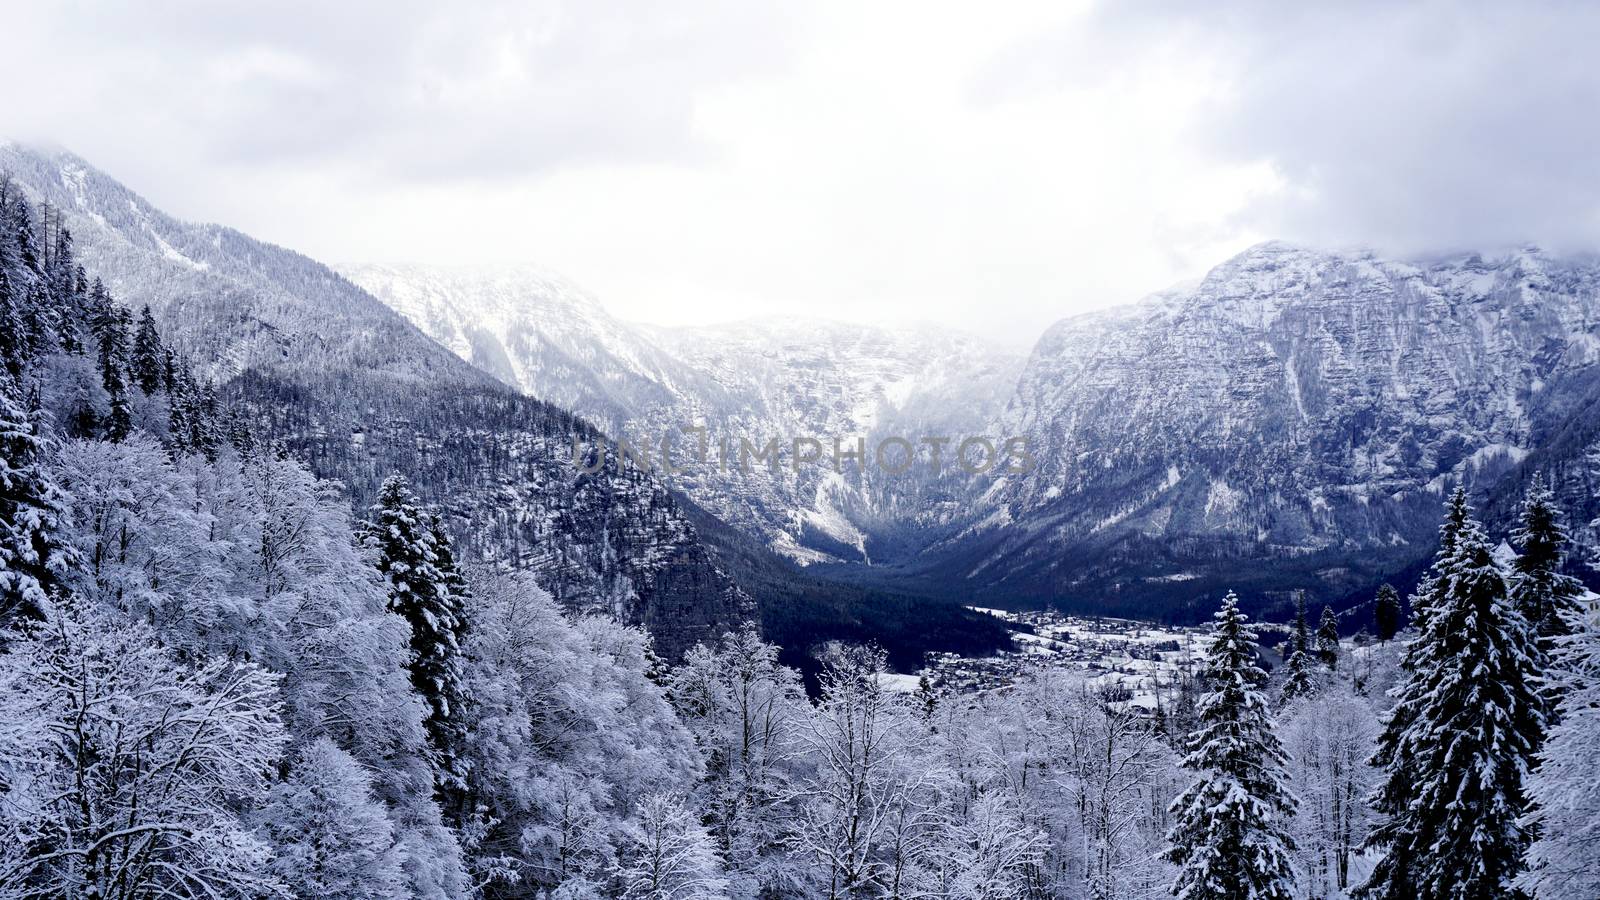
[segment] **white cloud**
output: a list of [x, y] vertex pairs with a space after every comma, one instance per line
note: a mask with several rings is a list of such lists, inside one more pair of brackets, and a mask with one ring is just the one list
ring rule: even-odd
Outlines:
[[1596, 238], [1594, 76], [1583, 63], [1597, 17], [1578, 7], [1357, 6], [1331, 12], [1242, 3], [1190, 16], [1185, 6], [859, 4], [321, 3], [290, 6], [181, 3], [162, 6], [26, 7], [12, 15], [0, 77], [15, 86], [49, 71], [50, 91], [25, 91], [0, 110], [0, 130], [63, 142], [180, 216], [223, 221], [329, 260], [528, 261], [566, 272], [622, 315], [665, 323], [777, 312], [852, 318], [927, 318], [1026, 341], [1060, 315], [1141, 296], [1267, 236], [1408, 251], [1524, 240], [1591, 246]]

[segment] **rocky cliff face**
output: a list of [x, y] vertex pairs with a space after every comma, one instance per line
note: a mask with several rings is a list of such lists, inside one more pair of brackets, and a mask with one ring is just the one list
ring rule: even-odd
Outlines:
[[[947, 465], [944, 477], [933, 478], [927, 460], [900, 475], [846, 461], [834, 471], [834, 441], [842, 453], [896, 435], [917, 443], [924, 437], [979, 435], [995, 421], [1021, 367], [1021, 356], [968, 337], [929, 327], [886, 328], [803, 319], [761, 319], [701, 328], [661, 328], [624, 323], [606, 314], [596, 300], [557, 277], [528, 268], [436, 268], [412, 266], [350, 266], [344, 273], [458, 355], [530, 395], [566, 405], [647, 452], [657, 466], [664, 437], [682, 470], [670, 479], [700, 504], [798, 562], [870, 562], [908, 552], [927, 528], [957, 516], [970, 486]], [[745, 472], [741, 447], [746, 440], [756, 452], [776, 440], [782, 460], [775, 471], [755, 461]], [[821, 463], [796, 470], [790, 463], [796, 438], [813, 438], [821, 445]], [[704, 428], [706, 461], [690, 461], [702, 450], [701, 437], [684, 429]]]
[[[168, 333], [256, 417], [263, 438], [282, 440], [364, 505], [389, 470], [409, 473], [478, 557], [534, 569], [557, 596], [651, 625], [668, 655], [746, 615], [751, 602], [699, 537], [673, 488], [705, 504], [696, 521], [726, 521], [796, 561], [853, 564], [868, 593], [828, 593], [744, 548], [735, 553], [769, 593], [795, 597], [785, 627], [803, 643], [821, 622], [790, 615], [810, 602], [839, 634], [874, 589], [886, 609], [932, 592], [993, 603], [1047, 602], [1104, 612], [1196, 617], [1229, 586], [1269, 606], [1292, 588], [1310, 587], [1326, 601], [1354, 597], [1428, 556], [1443, 491], [1456, 480], [1472, 485], [1493, 525], [1504, 531], [1519, 486], [1536, 467], [1553, 475], [1579, 535], [1593, 545], [1594, 465], [1600, 453], [1600, 264], [1525, 251], [1502, 258], [1461, 257], [1413, 264], [1267, 243], [1219, 266], [1200, 282], [1125, 308], [1069, 319], [1048, 330], [1027, 360], [938, 329], [889, 329], [800, 320], [762, 320], [701, 329], [662, 329], [619, 322], [561, 280], [520, 269], [461, 272], [395, 267], [350, 270], [394, 309], [320, 264], [225, 228], [177, 222], [77, 158], [0, 145], [0, 161], [34, 197], [59, 209], [84, 258], [124, 302], [151, 304]], [[902, 475], [826, 465], [834, 441], [1026, 435], [1039, 467], [1026, 475], [928, 478], [924, 467]], [[571, 441], [610, 444], [602, 430], [530, 395], [566, 403], [658, 458], [664, 434], [682, 461], [695, 449], [684, 425], [706, 428], [713, 459], [667, 477], [608, 464], [592, 473], [571, 464]], [[824, 465], [737, 471], [738, 442], [779, 441], [786, 462], [794, 437], [819, 439]], [[735, 466], [719, 466], [719, 438], [731, 440]], [[933, 630], [946, 642], [959, 616]]]
[[318, 262], [219, 226], [189, 224], [173, 219], [75, 156], [0, 145], [0, 170], [10, 171], [33, 197], [59, 210], [89, 271], [104, 278], [116, 298], [130, 305], [149, 304], [174, 341], [220, 383], [224, 397], [250, 412], [260, 440], [279, 441], [308, 460], [320, 476], [344, 482], [359, 513], [364, 513], [383, 477], [396, 470], [410, 477], [422, 498], [444, 509], [460, 539], [477, 559], [531, 568], [554, 594], [574, 606], [609, 610], [626, 621], [650, 626], [662, 654], [673, 658], [697, 640], [714, 638], [754, 612], [750, 599], [712, 560], [665, 484], [645, 473], [619, 471], [615, 464], [585, 473], [572, 464], [572, 440], [597, 441], [600, 432], [569, 413], [512, 391], [434, 342], [390, 309]]
[[1166, 292], [1135, 306], [1063, 320], [1039, 340], [1005, 415], [1005, 428], [1027, 433], [1039, 449], [1040, 469], [995, 491], [962, 536], [938, 549], [958, 558], [963, 575], [986, 589], [1144, 605], [1151, 597], [1204, 594], [1226, 581], [1271, 583], [1290, 576], [1337, 596], [1427, 550], [1444, 484], [1459, 479], [1486, 489], [1533, 450], [1553, 426], [1544, 411], [1560, 407], [1600, 359], [1600, 267], [1591, 261], [1556, 261], [1533, 249], [1493, 261], [1474, 256], [1425, 264], [1385, 261], [1368, 254], [1330, 254], [1269, 242], [1217, 267], [1198, 285]]
[[[830, 456], [832, 437], [864, 436], [870, 448], [884, 436], [1026, 435], [1040, 466], [1030, 474], [929, 477], [926, 457], [906, 475], [854, 468], [734, 472], [692, 466], [672, 481], [720, 517], [798, 561], [855, 564], [851, 578], [922, 576], [956, 596], [1165, 615], [1202, 608], [1230, 585], [1271, 601], [1303, 586], [1331, 601], [1357, 595], [1427, 555], [1444, 488], [1460, 479], [1501, 512], [1532, 465], [1582, 481], [1597, 436], [1565, 420], [1586, 413], [1600, 351], [1597, 318], [1600, 266], [1529, 250], [1499, 259], [1464, 257], [1413, 264], [1268, 243], [1221, 264], [1198, 284], [1161, 293], [1139, 304], [1062, 321], [1043, 336], [1025, 365], [992, 347], [933, 329], [885, 329], [798, 320], [759, 320], [707, 328], [665, 329], [619, 323], [570, 285], [530, 272], [358, 269], [350, 274], [460, 354], [536, 396], [563, 397], [637, 443], [651, 444], [691, 423], [738, 442], [817, 436]], [[1588, 521], [1591, 503], [1574, 501], [1575, 525]], [[887, 567], [883, 575], [862, 576], [861, 563]]]

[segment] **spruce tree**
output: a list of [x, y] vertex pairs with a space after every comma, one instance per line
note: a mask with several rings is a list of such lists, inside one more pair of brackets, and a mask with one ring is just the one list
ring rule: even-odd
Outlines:
[[[456, 559], [453, 546], [440, 516], [434, 511], [427, 514], [429, 532], [436, 548], [437, 564], [442, 576], [442, 584], [450, 594], [456, 606], [463, 611], [470, 597], [469, 587]], [[463, 616], [462, 627], [464, 634], [465, 620]]]
[[[1403, 679], [1372, 764], [1386, 769], [1386, 780], [1373, 801], [1383, 820], [1369, 835], [1367, 845], [1383, 853], [1360, 895], [1375, 900], [1464, 900], [1513, 896], [1511, 883], [1521, 869], [1528, 838], [1520, 817], [1526, 812], [1522, 782], [1544, 726], [1535, 662], [1537, 652], [1529, 624], [1515, 606], [1481, 525], [1467, 511], [1450, 535], [1450, 556], [1443, 562], [1417, 638], [1407, 643]], [[1456, 516], [1458, 502], [1453, 498], [1449, 516]]]
[[63, 227], [58, 227], [46, 274], [51, 304], [52, 322], [58, 348], [69, 353], [81, 352], [81, 341], [76, 329], [76, 320], [79, 314], [78, 305], [76, 271], [71, 231]]
[[1324, 606], [1316, 637], [1316, 656], [1323, 665], [1331, 669], [1336, 668], [1339, 654], [1339, 633], [1337, 617], [1330, 607]]
[[463, 724], [463, 663], [459, 644], [465, 630], [463, 597], [450, 589], [460, 581], [446, 545], [443, 566], [436, 518], [421, 509], [404, 478], [395, 474], [384, 482], [372, 510], [372, 519], [363, 526], [363, 543], [375, 553], [377, 567], [386, 580], [390, 609], [409, 622], [411, 634], [410, 680], [430, 707], [426, 725], [435, 755], [440, 785], [451, 790], [462, 788], [460, 755]]
[[48, 473], [44, 458], [47, 447], [31, 417], [25, 413], [14, 381], [0, 375], [0, 627], [21, 619], [41, 619], [49, 609], [49, 599], [75, 558], [62, 533], [67, 498]]
[[[1459, 534], [1470, 517], [1464, 488], [1458, 486], [1445, 503], [1445, 514], [1439, 530], [1439, 546], [1432, 563], [1410, 598], [1412, 622], [1420, 636], [1427, 632], [1427, 612], [1430, 606], [1440, 601], [1448, 583], [1448, 574]], [[1382, 743], [1371, 761], [1373, 765], [1393, 771], [1410, 767], [1411, 747], [1397, 740], [1391, 747]], [[1410, 727], [1417, 710], [1417, 703], [1396, 702], [1387, 713], [1385, 736], [1401, 735]], [[1408, 684], [1413, 684], [1422, 675], [1414, 669], [1421, 657], [1412, 653], [1409, 644], [1400, 661], [1401, 684], [1390, 691], [1391, 696], [1398, 696]], [[1419, 636], [1412, 645], [1424, 639]], [[1398, 865], [1404, 865], [1402, 856]]]
[[132, 356], [132, 373], [134, 381], [146, 395], [155, 394], [163, 385], [164, 349], [150, 307], [146, 304], [142, 310], [137, 330], [134, 337]]
[[1316, 693], [1317, 686], [1310, 655], [1310, 643], [1303, 592], [1296, 591], [1296, 617], [1292, 634], [1286, 649], [1286, 679], [1280, 694], [1280, 700], [1285, 705], [1297, 699], [1311, 696]]
[[[1512, 540], [1520, 552], [1512, 566], [1509, 588], [1516, 607], [1528, 621], [1535, 634], [1540, 671], [1547, 667], [1561, 640], [1572, 633], [1571, 623], [1579, 620], [1584, 611], [1581, 599], [1585, 589], [1579, 580], [1562, 572], [1566, 549], [1570, 540], [1554, 502], [1554, 496], [1542, 477], [1536, 473], [1526, 493]], [[1540, 693], [1544, 699], [1547, 727], [1553, 726], [1561, 694], [1559, 685], [1551, 680]]]
[[208, 380], [198, 391], [190, 396], [191, 402], [188, 418], [191, 431], [189, 444], [194, 449], [213, 461], [221, 440], [218, 425], [219, 403], [214, 382]]
[[96, 279], [90, 298], [94, 328], [98, 342], [99, 363], [103, 385], [110, 399], [110, 411], [105, 422], [105, 436], [111, 441], [122, 441], [132, 432], [131, 409], [126, 375], [128, 363], [128, 325], [130, 317], [126, 310], [117, 306], [106, 291], [102, 282]]
[[16, 186], [7, 179], [0, 193], [0, 271], [4, 272], [16, 322], [6, 324], [16, 329], [7, 336], [24, 362], [32, 359], [38, 351], [48, 298], [30, 206]]
[[[4, 367], [6, 375], [13, 381], [21, 380], [28, 360], [24, 328], [21, 315], [21, 300], [13, 289], [11, 275], [0, 265], [0, 362]], [[0, 233], [0, 243], [4, 243], [4, 235]]]
[[1375, 602], [1374, 620], [1378, 638], [1385, 642], [1393, 639], [1400, 629], [1402, 621], [1402, 610], [1398, 593], [1392, 585], [1385, 583], [1379, 588]]
[[1285, 786], [1286, 757], [1259, 688], [1267, 678], [1256, 662], [1256, 637], [1239, 611], [1236, 596], [1230, 591], [1215, 619], [1204, 672], [1209, 690], [1201, 699], [1197, 729], [1191, 734], [1183, 767], [1197, 774], [1197, 779], [1170, 807], [1178, 820], [1168, 835], [1167, 858], [1181, 867], [1171, 892], [1181, 900], [1290, 900], [1294, 888], [1291, 854], [1296, 847], [1287, 830], [1296, 802]]
[[1579, 579], [1561, 572], [1570, 539], [1554, 501], [1554, 496], [1540, 475], [1535, 475], [1525, 495], [1512, 541], [1520, 552], [1512, 567], [1511, 584], [1512, 595], [1519, 609], [1535, 630], [1542, 645], [1548, 647], [1551, 641], [1571, 633], [1569, 618], [1583, 611], [1580, 599], [1585, 591]]
[[1293, 650], [1286, 662], [1286, 677], [1280, 693], [1280, 703], [1286, 705], [1298, 699], [1314, 696], [1317, 692], [1317, 682], [1309, 654], [1299, 650]]
[[1439, 529], [1439, 548], [1432, 563], [1410, 599], [1412, 621], [1419, 632], [1425, 630], [1427, 609], [1445, 588], [1445, 568], [1453, 553], [1457, 535], [1469, 517], [1469, 509], [1464, 488], [1458, 486], [1447, 501], [1445, 518]]
[[194, 389], [187, 368], [178, 363], [169, 349], [166, 354], [166, 388], [168, 396], [168, 436], [173, 448], [180, 453], [186, 453], [193, 450], [192, 397]]
[[[436, 720], [433, 725], [433, 740], [440, 750], [444, 777], [440, 778], [442, 807], [458, 824], [466, 819], [470, 811], [467, 803], [465, 758], [457, 752], [468, 741], [467, 714], [464, 694], [458, 677], [445, 701], [444, 707], [449, 714]], [[453, 640], [458, 649], [466, 640], [468, 628], [466, 609], [471, 596], [469, 586], [455, 556], [454, 549], [440, 516], [430, 512], [428, 516], [428, 528], [433, 541], [440, 575], [441, 597], [446, 600], [456, 623]]]

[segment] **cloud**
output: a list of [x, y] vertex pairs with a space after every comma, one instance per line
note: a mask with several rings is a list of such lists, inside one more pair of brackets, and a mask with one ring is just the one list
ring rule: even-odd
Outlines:
[[8, 114], [42, 129], [59, 130], [66, 109], [83, 119], [77, 131], [119, 129], [193, 147], [203, 161], [229, 165], [352, 165], [402, 178], [488, 178], [553, 170], [566, 165], [684, 159], [703, 153], [692, 135], [693, 98], [698, 91], [775, 64], [784, 57], [787, 32], [782, 17], [734, 0], [700, 0], [672, 5], [610, 2], [492, 2], [457, 5], [404, 0], [268, 3], [91, 4], [78, 8], [31, 4], [12, 32], [35, 40], [8, 40], [8, 61], [0, 64], [10, 84], [27, 83], [47, 72], [48, 91], [19, 96]]
[[[1239, 215], [1252, 229], [1318, 244], [1363, 244], [1402, 254], [1503, 248], [1531, 241], [1559, 249], [1593, 249], [1600, 238], [1600, 115], [1600, 75], [1590, 61], [1600, 38], [1600, 5], [1564, 3], [1413, 3], [1287, 4], [1250, 1], [1197, 6], [1177, 3], [1108, 4], [1082, 29], [1045, 50], [1090, 49], [1079, 61], [1117, 59], [1124, 68], [1179, 53], [1195, 60], [1226, 85], [1194, 119], [1189, 145], [1226, 163], [1266, 163], [1284, 181], [1280, 190], [1258, 198]], [[1105, 78], [1103, 69], [1069, 62], [1054, 69], [1060, 81]]]
[[1596, 163], [1600, 77], [1585, 61], [1600, 35], [1600, 7], [1582, 5], [1163, 3], [1015, 2], [992, 8], [909, 0], [776, 4], [699, 0], [671, 4], [492, 0], [471, 4], [318, 1], [281, 4], [27, 4], [8, 14], [2, 83], [28, 86], [0, 105], [0, 133], [52, 139], [73, 149], [180, 216], [224, 222], [330, 261], [524, 262], [561, 270], [623, 316], [674, 325], [772, 313], [940, 322], [1027, 344], [1056, 317], [1137, 297], [1202, 272], [1248, 244], [1271, 237], [1408, 254], [1537, 242], [1559, 249], [1593, 249], [1599, 240]]

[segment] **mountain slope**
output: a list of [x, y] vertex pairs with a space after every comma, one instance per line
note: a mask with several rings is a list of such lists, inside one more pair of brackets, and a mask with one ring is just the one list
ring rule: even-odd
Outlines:
[[88, 269], [105, 277], [114, 294], [126, 304], [150, 304], [168, 335], [222, 383], [223, 395], [255, 413], [262, 439], [279, 440], [308, 460], [320, 476], [345, 482], [358, 509], [366, 509], [384, 475], [397, 470], [409, 476], [424, 499], [444, 508], [465, 546], [476, 558], [532, 568], [556, 597], [571, 605], [604, 609], [650, 627], [663, 654], [673, 658], [697, 640], [713, 637], [751, 613], [750, 598], [714, 564], [664, 484], [642, 473], [619, 472], [614, 465], [589, 474], [577, 472], [570, 459], [572, 439], [597, 440], [593, 427], [555, 407], [526, 398], [462, 361], [342, 277], [310, 259], [222, 227], [178, 222], [71, 154], [33, 151], [11, 143], [0, 148], [0, 164], [37, 200], [58, 208]]
[[[667, 440], [678, 462], [700, 450], [700, 436], [685, 429], [704, 428], [708, 459], [672, 477], [698, 503], [801, 563], [842, 561], [870, 563], [919, 548], [924, 534], [957, 513], [963, 480], [949, 472], [937, 479], [926, 464], [892, 477], [874, 465], [832, 464], [835, 439], [845, 452], [863, 437], [871, 450], [882, 437], [901, 436], [917, 445], [925, 437], [977, 434], [997, 416], [1021, 366], [1021, 356], [968, 337], [929, 327], [887, 328], [801, 319], [759, 319], [701, 328], [664, 328], [627, 324], [608, 315], [593, 299], [558, 278], [527, 267], [349, 266], [342, 271], [458, 355], [533, 396], [564, 404], [652, 454], [659, 465], [661, 441]], [[783, 463], [774, 471], [757, 464], [742, 470], [744, 440], [756, 451], [776, 440]], [[823, 465], [790, 466], [796, 438], [818, 440]]]
[[940, 548], [940, 564], [982, 593], [1160, 613], [1233, 585], [1265, 595], [1306, 584], [1332, 598], [1367, 589], [1375, 579], [1403, 568], [1428, 548], [1444, 484], [1459, 478], [1486, 491], [1552, 432], [1547, 410], [1561, 409], [1586, 383], [1600, 357], [1600, 266], [1589, 260], [1560, 261], [1531, 250], [1498, 260], [1469, 257], [1416, 265], [1268, 243], [1216, 267], [1199, 285], [1158, 295], [1136, 306], [1064, 320], [1040, 338], [1001, 426], [1030, 436], [1042, 465], [1031, 477], [1013, 479], [976, 511], [974, 524]]

